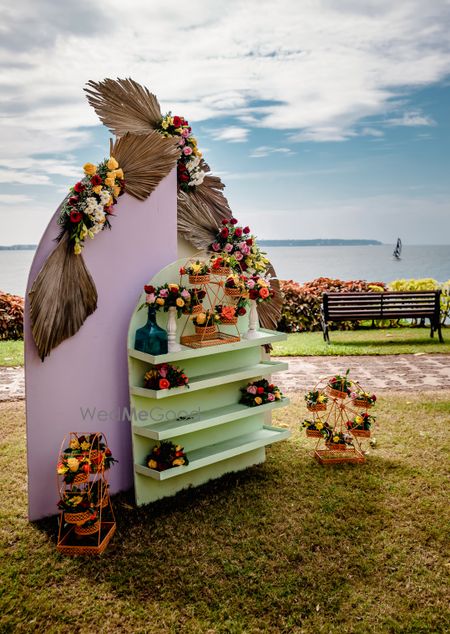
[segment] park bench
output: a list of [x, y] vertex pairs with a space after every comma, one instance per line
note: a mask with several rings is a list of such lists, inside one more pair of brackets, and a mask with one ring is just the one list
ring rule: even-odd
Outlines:
[[323, 293], [321, 311], [321, 320], [324, 338], [325, 342], [330, 343], [328, 328], [328, 322], [338, 322], [358, 320], [367, 320], [430, 319], [431, 329], [430, 336], [434, 337], [434, 332], [438, 332], [439, 341], [443, 343], [440, 318], [440, 302], [441, 290], [435, 291], [395, 292], [341, 292]]

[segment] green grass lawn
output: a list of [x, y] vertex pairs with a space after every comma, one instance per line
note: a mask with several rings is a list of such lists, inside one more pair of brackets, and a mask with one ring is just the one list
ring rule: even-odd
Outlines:
[[338, 355], [371, 355], [429, 353], [450, 353], [450, 329], [443, 330], [444, 343], [439, 343], [437, 337], [431, 339], [427, 328], [393, 328], [391, 329], [364, 329], [353, 331], [330, 331], [331, 344], [324, 343], [322, 332], [314, 332], [289, 334], [287, 341], [275, 343], [273, 355], [284, 356], [315, 356]]
[[[440, 392], [420, 395], [382, 394], [377, 408], [376, 449], [372, 450], [365, 465], [320, 466], [310, 457], [315, 443], [305, 438], [297, 424], [306, 414], [300, 394], [291, 407], [276, 413], [275, 423], [293, 429], [292, 439], [269, 448], [266, 463], [144, 508], [134, 509], [129, 493], [114, 498], [119, 530], [102, 558], [72, 559], [55, 552], [56, 518], [29, 525], [26, 514], [26, 477], [24, 407], [22, 403], [0, 404], [0, 473], [2, 497], [0, 508], [0, 544], [2, 560], [0, 571], [0, 632], [45, 632], [204, 633], [361, 634], [435, 634], [449, 632], [450, 620], [447, 601], [449, 565], [444, 556], [449, 543], [445, 530], [449, 510], [445, 489], [445, 473], [448, 462], [448, 422], [450, 411], [450, 393]], [[56, 500], [56, 488], [47, 493]]]
[[0, 341], [0, 366], [22, 366], [24, 363], [24, 342], [19, 340], [20, 341]]

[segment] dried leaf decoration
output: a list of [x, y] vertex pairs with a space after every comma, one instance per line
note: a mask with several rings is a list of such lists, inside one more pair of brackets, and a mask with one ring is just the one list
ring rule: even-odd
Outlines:
[[269, 265], [267, 271], [272, 277], [270, 283], [270, 285], [274, 292], [274, 295], [270, 302], [263, 302], [257, 305], [257, 308], [260, 324], [264, 329], [277, 330], [279, 320], [280, 320], [283, 301], [283, 297], [279, 281], [276, 277], [276, 273], [271, 263]]
[[41, 360], [50, 354], [51, 350], [57, 346], [66, 339], [71, 337], [80, 329], [87, 317], [95, 311], [97, 306], [97, 291], [93, 280], [85, 265], [82, 255], [75, 255], [68, 243], [67, 233], [47, 259], [35, 280], [29, 293], [31, 325], [32, 332]]
[[100, 82], [89, 81], [85, 89], [88, 101], [104, 124], [118, 137], [124, 136], [127, 132], [135, 134], [145, 134], [154, 129], [157, 123], [162, 117], [159, 103], [155, 95], [149, 92], [149, 90], [131, 79], [121, 79], [113, 80], [108, 78]]
[[128, 133], [114, 143], [111, 153], [119, 163], [125, 174], [125, 188], [127, 193], [140, 200], [145, 200], [157, 186], [163, 178], [169, 174], [172, 169], [176, 167], [179, 151], [176, 140], [171, 138], [165, 138], [155, 131], [151, 131], [144, 135], [137, 135]]

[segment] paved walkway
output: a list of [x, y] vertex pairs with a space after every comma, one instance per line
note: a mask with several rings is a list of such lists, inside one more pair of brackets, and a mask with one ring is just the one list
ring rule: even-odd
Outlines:
[[[289, 371], [276, 374], [276, 382], [285, 392], [301, 391], [309, 389], [322, 377], [344, 372], [350, 367], [351, 376], [358, 380], [365, 389], [376, 391], [392, 389], [408, 391], [450, 389], [450, 355], [415, 355], [377, 356], [281, 357], [275, 359], [289, 362]], [[24, 399], [25, 386], [23, 368], [0, 367], [0, 401], [19, 400]]]

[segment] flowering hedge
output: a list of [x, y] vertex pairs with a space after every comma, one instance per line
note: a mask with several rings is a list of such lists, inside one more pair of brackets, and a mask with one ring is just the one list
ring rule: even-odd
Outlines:
[[[381, 282], [370, 283], [362, 280], [348, 281], [326, 278], [319, 278], [302, 285], [292, 281], [281, 281], [281, 289], [284, 295], [284, 301], [281, 318], [278, 325], [278, 329], [284, 332], [321, 331], [320, 310], [323, 292], [366, 292], [370, 291], [379, 292], [386, 289], [386, 285]], [[347, 330], [355, 327], [355, 322], [340, 322], [330, 324], [335, 329]]]
[[24, 299], [18, 296], [5, 293], [0, 291], [0, 340], [14, 340], [23, 339], [23, 327]]

